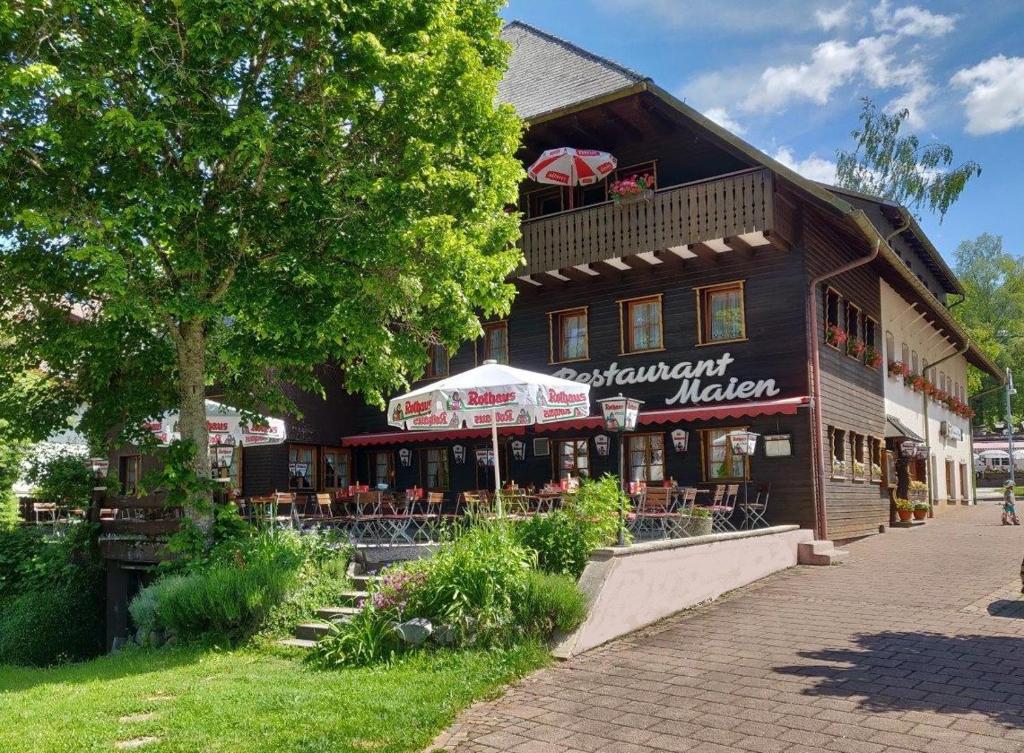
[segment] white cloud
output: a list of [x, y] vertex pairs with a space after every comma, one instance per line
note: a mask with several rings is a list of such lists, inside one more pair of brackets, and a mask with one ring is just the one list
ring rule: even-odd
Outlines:
[[787, 147], [780, 147], [771, 156], [772, 158], [808, 179], [830, 184], [834, 182], [837, 164], [833, 161], [819, 157], [813, 153], [804, 159], [797, 159], [792, 150]]
[[743, 135], [746, 129], [738, 123], [735, 119], [731, 117], [726, 109], [721, 107], [712, 107], [702, 112], [705, 116], [719, 125], [737, 135]]
[[906, 6], [891, 11], [889, 0], [883, 0], [870, 12], [878, 31], [891, 32], [901, 36], [914, 36], [937, 37], [950, 33], [955, 26], [956, 16], [938, 14], [914, 5]]
[[[907, 107], [910, 111], [909, 124], [915, 128], [923, 128], [929, 101], [937, 91], [930, 81], [927, 61], [928, 47], [908, 41], [910, 37], [936, 37], [949, 33], [955, 26], [955, 17], [937, 14], [913, 5], [893, 9], [888, 0], [883, 0], [870, 11], [877, 32], [852, 40], [845, 39], [838, 33], [812, 47], [804, 59], [765, 67], [759, 73], [739, 67], [709, 72], [695, 78], [684, 87], [685, 93], [706, 109], [727, 106], [748, 112], [778, 112], [799, 101], [822, 106], [828, 104], [837, 93], [853, 87], [865, 86], [884, 91], [893, 91], [889, 109]], [[838, 8], [817, 12], [819, 26], [837, 28], [852, 14], [849, 3]]]
[[969, 90], [962, 101], [967, 117], [966, 132], [975, 135], [983, 135], [997, 133], [1024, 125], [1024, 58], [999, 55], [983, 61], [972, 67], [959, 70], [951, 79], [952, 85]]
[[842, 5], [828, 10], [822, 8], [816, 9], [814, 13], [816, 21], [821, 28], [826, 31], [831, 31], [842, 27], [849, 23], [850, 19], [851, 6], [851, 2], [847, 2]]

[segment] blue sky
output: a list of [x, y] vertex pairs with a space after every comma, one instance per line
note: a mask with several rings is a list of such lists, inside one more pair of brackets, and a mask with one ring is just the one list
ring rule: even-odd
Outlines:
[[952, 145], [957, 163], [969, 159], [980, 163], [983, 170], [939, 225], [937, 217], [925, 214], [922, 226], [950, 262], [957, 243], [985, 232], [1003, 235], [1005, 249], [1024, 254], [1024, 5], [1024, 0], [976, 0], [972, 2], [897, 2], [893, 0], [777, 0], [762, 2], [731, 0], [510, 0], [503, 16], [523, 20], [645, 74], [769, 154], [814, 179], [829, 180], [837, 149], [851, 146], [850, 130], [856, 125], [861, 96], [870, 96], [879, 106], [909, 106], [911, 128], [924, 142], [937, 140]]

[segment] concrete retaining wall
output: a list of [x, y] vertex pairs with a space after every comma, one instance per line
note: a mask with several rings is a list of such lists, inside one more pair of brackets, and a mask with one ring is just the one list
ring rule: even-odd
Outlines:
[[813, 531], [795, 526], [777, 526], [769, 528], [676, 540], [643, 542], [627, 547], [612, 547], [596, 550], [580, 579], [580, 585], [589, 598], [589, 616], [580, 628], [560, 642], [553, 653], [560, 658], [567, 658], [650, 624], [679, 611], [705, 602], [778, 571], [796, 565], [798, 544], [813, 540]]

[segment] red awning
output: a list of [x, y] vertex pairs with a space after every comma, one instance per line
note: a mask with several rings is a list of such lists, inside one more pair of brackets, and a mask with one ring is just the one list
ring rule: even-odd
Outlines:
[[[794, 415], [800, 407], [809, 404], [810, 398], [805, 396], [772, 400], [747, 402], [727, 405], [707, 406], [640, 412], [637, 424], [646, 426], [669, 424], [693, 421], [751, 417], [765, 415]], [[342, 438], [342, 446], [353, 447], [467, 439], [489, 439], [490, 429], [458, 429], [434, 431], [394, 431], [354, 435]], [[535, 425], [534, 430], [539, 433], [568, 430], [601, 429], [605, 426], [601, 416], [590, 416], [582, 419]], [[522, 436], [527, 432], [521, 427], [499, 428], [499, 434], [506, 436]]]
[[[660, 425], [693, 421], [748, 417], [764, 415], [794, 415], [801, 406], [809, 404], [810, 398], [805, 396], [772, 400], [747, 402], [727, 405], [707, 406], [641, 412], [638, 417], [638, 425]], [[584, 419], [579, 419], [536, 426], [535, 428], [539, 432], [584, 429], [601, 429], [605, 425], [601, 416], [591, 416]]]
[[[490, 429], [457, 429], [455, 430], [421, 431], [394, 431], [354, 435], [342, 438], [342, 446], [353, 447], [412, 443], [436, 441], [446, 441], [462, 439], [490, 439]], [[498, 433], [502, 436], [523, 436], [526, 430], [522, 427], [510, 427], [508, 428], [499, 428]]]

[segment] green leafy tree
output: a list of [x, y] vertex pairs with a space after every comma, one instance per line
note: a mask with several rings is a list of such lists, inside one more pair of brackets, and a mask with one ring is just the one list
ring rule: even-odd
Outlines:
[[[346, 387], [376, 402], [424, 367], [428, 342], [456, 343], [479, 335], [478, 317], [506, 310], [514, 291], [503, 281], [519, 262], [517, 216], [505, 210], [514, 203], [522, 169], [514, 158], [521, 127], [511, 108], [493, 103], [507, 55], [496, 0], [126, 0], [19, 0], [0, 5], [0, 297], [6, 335], [0, 343], [0, 394], [36, 369], [30, 396], [0, 402], [26, 434], [41, 438], [80, 405], [88, 406], [80, 428], [96, 441], [124, 441], [149, 416], [177, 407], [183, 442], [205, 450], [204, 392], [214, 382], [241, 409], [288, 409], [281, 382], [319, 392], [315, 366], [329, 362], [342, 371]], [[193, 471], [207, 478], [209, 460], [204, 450], [191, 453]]]
[[[966, 291], [964, 302], [951, 310], [976, 344], [1000, 366], [1012, 368], [1019, 382], [1024, 374], [1024, 316], [1024, 259], [1005, 251], [1001, 236], [982, 234], [975, 239], [961, 242], [955, 252], [955, 269]], [[973, 404], [978, 414], [976, 421], [979, 425], [989, 425], [1005, 419], [1005, 399], [1002, 392], [982, 397]], [[996, 385], [992, 378], [972, 368], [969, 378], [971, 392], [976, 393]], [[1024, 416], [1024, 393], [1019, 392], [1012, 402], [1013, 413], [1018, 417]]]
[[904, 109], [891, 113], [879, 111], [870, 99], [864, 97], [862, 110], [859, 117], [860, 125], [851, 132], [855, 145], [853, 151], [840, 150], [837, 154], [836, 180], [839, 186], [891, 200], [918, 212], [924, 209], [938, 213], [941, 220], [952, 204], [957, 201], [970, 179], [981, 175], [981, 166], [971, 160], [953, 167], [954, 155], [951, 147], [941, 143], [922, 143], [915, 134], [900, 134], [910, 110]]

